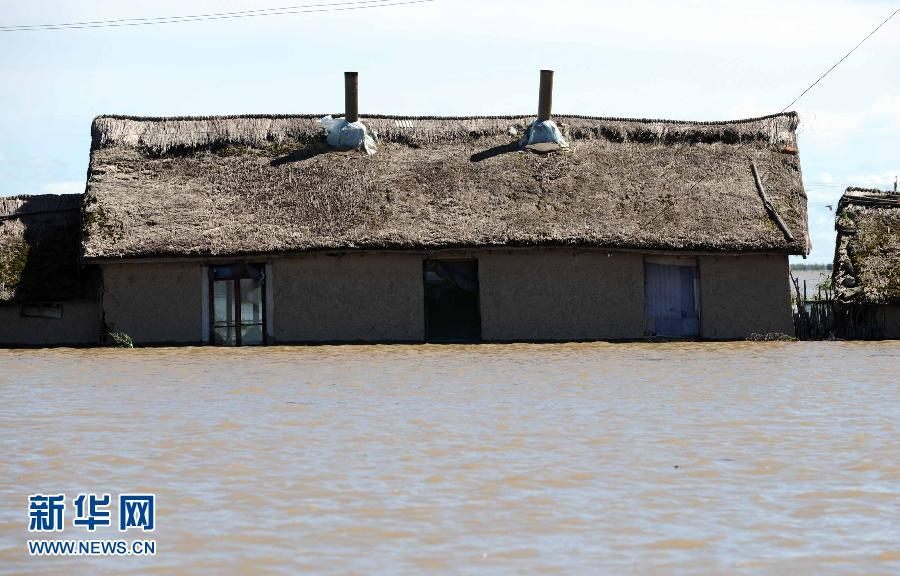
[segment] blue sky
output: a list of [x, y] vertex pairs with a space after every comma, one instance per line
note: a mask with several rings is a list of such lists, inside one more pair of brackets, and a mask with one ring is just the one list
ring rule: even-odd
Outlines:
[[[532, 113], [536, 106], [537, 70], [548, 67], [557, 71], [554, 111], [561, 113], [698, 120], [722, 120], [776, 113], [900, 5], [896, 2], [832, 0], [679, 1], [637, 0], [628, 3], [580, 0], [438, 0], [431, 3], [327, 14], [307, 14], [127, 28], [41, 32], [0, 33], [0, 195], [82, 192], [85, 184], [92, 118], [98, 114], [179, 115], [334, 112], [343, 108], [342, 71], [360, 71], [361, 112], [444, 115]], [[809, 201], [813, 249], [809, 262], [830, 262], [833, 252], [833, 217], [828, 208], [848, 185], [889, 188], [900, 171], [900, 19], [899, 15], [792, 108], [801, 113], [800, 154]], [[217, 1], [0, 0], [0, 25], [188, 14], [309, 4], [315, 0]]]

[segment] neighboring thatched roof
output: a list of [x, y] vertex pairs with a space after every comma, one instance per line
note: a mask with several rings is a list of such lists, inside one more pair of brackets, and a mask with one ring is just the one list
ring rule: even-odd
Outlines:
[[[85, 257], [97, 258], [284, 253], [321, 249], [420, 249], [462, 247], [562, 245], [671, 250], [808, 252], [807, 215], [795, 134], [797, 115], [790, 113], [742, 121], [710, 123], [555, 116], [572, 148], [569, 152], [544, 155], [520, 151], [516, 144], [532, 118], [423, 118], [370, 116], [363, 121], [380, 135], [378, 153], [372, 156], [329, 149], [315, 116], [250, 116], [191, 118], [98, 117], [94, 122], [88, 188], [85, 200]], [[783, 232], [768, 213], [750, 170], [755, 161], [768, 197], [794, 238]]]
[[836, 218], [837, 239], [833, 272], [833, 282], [836, 295], [841, 301], [875, 304], [900, 303], [900, 194], [860, 188], [848, 188], [839, 202]]
[[19, 301], [61, 300], [79, 295], [81, 290], [78, 266], [81, 230], [80, 223], [81, 195], [41, 195], [0, 198], [0, 303]]

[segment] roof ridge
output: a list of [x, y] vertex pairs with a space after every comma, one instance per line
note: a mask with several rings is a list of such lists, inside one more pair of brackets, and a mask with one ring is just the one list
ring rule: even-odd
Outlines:
[[883, 190], [876, 188], [869, 188], [863, 187], [851, 186], [846, 188], [845, 192], [856, 192], [873, 193], [891, 195], [898, 194], [889, 190]]
[[[557, 118], [566, 118], [615, 122], [628, 122], [652, 124], [661, 123], [691, 125], [723, 125], [749, 123], [783, 117], [790, 118], [799, 117], [796, 111], [788, 111], [755, 117], [729, 120], [701, 121], [675, 119], [612, 117], [571, 114], [553, 114]], [[97, 116], [94, 120], [105, 119], [127, 120], [147, 122], [180, 121], [228, 120], [237, 119], [317, 119], [329, 114], [249, 114], [182, 116], [150, 116], [105, 114]], [[417, 116], [411, 115], [361, 114], [362, 119], [411, 120], [518, 120], [535, 116], [535, 114], [509, 115], [438, 116], [430, 115]], [[329, 115], [342, 116], [340, 112]]]
[[838, 213], [848, 206], [859, 206], [875, 208], [895, 209], [900, 208], [900, 193], [896, 193], [882, 190], [856, 187], [848, 187], [839, 200], [838, 205]]

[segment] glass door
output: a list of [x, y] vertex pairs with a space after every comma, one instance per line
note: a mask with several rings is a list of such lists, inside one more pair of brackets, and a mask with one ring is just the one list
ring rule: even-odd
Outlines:
[[236, 264], [232, 265], [210, 267], [211, 340], [213, 344], [225, 346], [264, 345], [265, 339], [264, 265], [252, 264]]

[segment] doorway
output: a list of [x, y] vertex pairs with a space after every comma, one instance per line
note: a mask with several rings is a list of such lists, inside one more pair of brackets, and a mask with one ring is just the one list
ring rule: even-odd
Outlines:
[[477, 260], [472, 259], [464, 260], [424, 260], [425, 321], [425, 337], [427, 342], [468, 342], [481, 340], [481, 327], [478, 272]]
[[699, 337], [699, 298], [697, 264], [695, 258], [676, 258], [645, 258], [644, 275], [646, 334], [652, 336], [679, 338]]
[[210, 329], [211, 341], [214, 345], [225, 346], [260, 345], [265, 344], [265, 315], [264, 264], [241, 264], [209, 267], [211, 324]]

